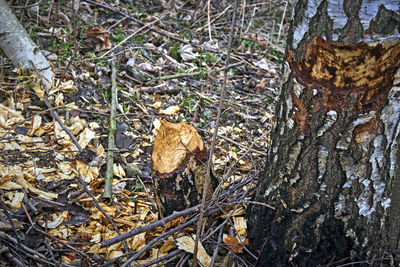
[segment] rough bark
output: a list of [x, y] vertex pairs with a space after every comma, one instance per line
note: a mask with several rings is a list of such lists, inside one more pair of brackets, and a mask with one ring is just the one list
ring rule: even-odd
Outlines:
[[284, 65], [280, 97], [276, 110], [276, 118], [268, 151], [267, 164], [258, 184], [255, 200], [275, 206], [275, 211], [258, 206], [251, 206], [248, 211], [249, 236], [251, 249], [256, 253], [260, 253], [257, 266], [316, 266], [320, 264], [334, 264], [370, 259], [381, 260], [399, 248], [400, 226], [400, 171], [398, 160], [400, 153], [398, 143], [400, 139], [400, 28], [400, 1], [346, 0], [339, 1], [327, 0], [298, 0], [294, 5], [294, 15], [287, 43], [287, 61]]

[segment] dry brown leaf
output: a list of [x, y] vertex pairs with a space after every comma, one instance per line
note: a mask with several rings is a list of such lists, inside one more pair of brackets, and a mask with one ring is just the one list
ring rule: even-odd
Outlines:
[[[233, 252], [238, 253], [242, 253], [243, 251], [243, 247], [241, 243], [238, 239], [237, 237], [233, 237], [229, 235], [225, 234], [223, 236], [223, 241]], [[249, 245], [248, 239], [246, 238], [243, 242], [244, 245]]]
[[111, 44], [109, 38], [109, 33], [101, 27], [98, 27], [94, 28], [90, 28], [85, 31], [85, 34], [96, 43], [96, 49], [99, 50], [105, 50], [110, 48], [111, 46]]

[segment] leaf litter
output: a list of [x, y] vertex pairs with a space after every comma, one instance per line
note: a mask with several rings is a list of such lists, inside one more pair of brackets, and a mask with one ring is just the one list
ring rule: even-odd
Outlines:
[[[2, 265], [20, 263], [38, 266], [44, 264], [57, 266], [61, 264], [80, 266], [110, 264], [122, 265], [129, 261], [136, 265], [148, 266], [165, 261], [176, 262], [189, 260], [193, 249], [197, 209], [177, 213], [175, 217], [159, 218], [153, 196], [151, 178], [151, 156], [155, 124], [162, 119], [172, 122], [184, 122], [194, 126], [208, 146], [212, 135], [223, 77], [226, 44], [233, 7], [229, 2], [211, 2], [209, 15], [205, 3], [193, 1], [135, 1], [134, 5], [128, 1], [120, 1], [119, 5], [100, 2], [74, 0], [62, 5], [55, 3], [39, 4], [36, 12], [28, 12], [16, 7], [26, 5], [20, 1], [12, 1], [13, 10], [22, 20], [36, 43], [46, 50], [58, 78], [57, 83], [49, 92], [50, 100], [64, 123], [75, 137], [82, 148], [80, 152], [43, 102], [44, 91], [34, 73], [14, 68], [6, 61], [2, 62], [0, 105], [0, 203], [2, 246], [0, 261]], [[258, 173], [262, 168], [274, 116], [274, 104], [278, 95], [280, 64], [283, 58], [284, 34], [287, 29], [287, 22], [281, 18], [283, 14], [289, 15], [281, 1], [249, 2], [237, 11], [241, 19], [237, 25], [231, 64], [227, 70], [229, 80], [213, 162], [213, 171], [222, 184], [217, 194], [217, 205], [209, 203], [206, 210], [208, 220], [201, 238], [199, 262], [206, 267], [212, 263], [221, 267], [230, 257], [244, 267], [247, 261], [240, 257], [248, 243], [246, 236], [245, 208]], [[112, 57], [118, 58], [118, 111], [114, 165], [113, 194], [111, 201], [102, 200], [106, 164], [107, 140], [109, 127], [111, 74], [108, 60]], [[104, 242], [136, 230], [137, 234], [108, 246]]]

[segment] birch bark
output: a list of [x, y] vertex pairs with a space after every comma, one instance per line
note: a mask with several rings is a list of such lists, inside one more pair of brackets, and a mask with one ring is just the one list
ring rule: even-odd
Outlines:
[[251, 206], [247, 213], [251, 249], [259, 255], [257, 266], [314, 266], [325, 264], [336, 264], [360, 260], [388, 258], [394, 249], [399, 249], [400, 225], [400, 177], [399, 158], [400, 124], [400, 4], [398, 0], [338, 0], [299, 0], [294, 3], [294, 13], [287, 44], [287, 60], [283, 67], [282, 82], [274, 127], [271, 133], [271, 143], [268, 149], [267, 163], [257, 188], [255, 199], [276, 207], [275, 211], [259, 206]]

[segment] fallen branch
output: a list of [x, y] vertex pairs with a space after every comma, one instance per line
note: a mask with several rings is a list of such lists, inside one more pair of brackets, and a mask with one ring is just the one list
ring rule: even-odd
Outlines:
[[35, 65], [31, 60], [30, 62], [33, 69], [34, 69], [38, 76], [40, 78], [45, 89], [46, 94], [42, 99], [48, 108], [50, 112], [50, 115], [57, 121], [64, 131], [68, 134], [75, 145], [79, 151], [80, 153], [82, 150], [82, 148], [79, 143], [75, 137], [65, 125], [62, 121], [58, 114], [51, 104], [47, 97], [50, 88], [46, 86], [46, 77], [43, 77], [41, 73], [38, 70]]
[[235, 67], [239, 65], [243, 64], [243, 62], [237, 62], [232, 64], [216, 69], [215, 69], [208, 71], [203, 71], [205, 70], [195, 72], [187, 73], [183, 73], [171, 75], [168, 75], [160, 77], [154, 78], [155, 81], [161, 80], [176, 79], [176, 78], [189, 77], [200, 75], [209, 75], [217, 72], [224, 71], [230, 68]]
[[[147, 24], [138, 19], [135, 18], [121, 11], [119, 11], [107, 5], [99, 3], [95, 1], [91, 0], [84, 0], [85, 2], [90, 3], [94, 5], [102, 7], [122, 16], [123, 16], [133, 21], [141, 26], [146, 26], [150, 30], [164, 36], [168, 38], [185, 44], [190, 45], [197, 48], [215, 53], [224, 53], [227, 51], [221, 51], [221, 50], [208, 47], [188, 41], [180, 38], [159, 28], [160, 27], [155, 27], [150, 25], [151, 23]], [[247, 56], [245, 55], [240, 55], [243, 56]]]
[[184, 216], [192, 214], [198, 211], [200, 207], [200, 204], [195, 206], [188, 209], [182, 211], [176, 212], [162, 219], [149, 224], [144, 226], [130, 231], [121, 235], [104, 241], [100, 243], [99, 242], [100, 249], [101, 248], [112, 245], [126, 239], [130, 237], [132, 237], [141, 233], [149, 231], [155, 228], [160, 226], [165, 227], [166, 223], [174, 219]]
[[[96, 199], [87, 186], [86, 183], [82, 177], [79, 177], [79, 180], [87, 194], [92, 198], [92, 202], [97, 209], [107, 218], [112, 225], [115, 231], [120, 235], [121, 235], [121, 233], [118, 228], [115, 224], [111, 217], [103, 210]], [[123, 241], [123, 244], [126, 252], [127, 254], [129, 250], [127, 245], [125, 241]]]
[[[201, 227], [203, 219], [205, 207], [206, 198], [211, 176], [210, 174], [211, 172], [212, 159], [216, 142], [217, 136], [224, 99], [226, 86], [227, 82], [227, 67], [224, 72], [224, 77], [223, 84], [221, 89], [221, 93], [220, 100], [218, 108], [216, 122], [213, 135], [212, 140], [206, 171], [206, 177], [204, 186], [199, 219], [197, 224], [196, 237], [194, 249], [193, 254], [193, 267], [197, 267], [197, 254], [199, 245], [198, 244], [200, 239]], [[229, 66], [231, 43], [232, 45], [232, 38], [235, 24], [236, 20], [237, 0], [235, 0], [234, 4], [232, 21], [228, 40], [227, 55], [225, 63], [225, 66], [228, 67]]]
[[107, 162], [107, 166], [105, 183], [103, 195], [103, 198], [111, 199], [112, 193], [113, 168], [114, 158], [114, 154], [116, 123], [116, 117], [117, 95], [116, 69], [115, 58], [112, 62], [112, 69], [111, 80], [112, 84], [111, 89], [111, 96], [110, 119], [110, 127], [108, 139]]
[[38, 227], [32, 220], [24, 204], [22, 202], [22, 206], [27, 217], [30, 223], [32, 228], [48, 237], [53, 240], [59, 243], [63, 246], [68, 248], [75, 252], [76, 254], [80, 255], [83, 259], [87, 260], [92, 259], [88, 254], [84, 253], [73, 247], [67, 243], [49, 234]]
[[[166, 223], [182, 216], [186, 216], [198, 212], [201, 204], [195, 206], [172, 214], [159, 220], [149, 224], [136, 229], [134, 229], [119, 236], [117, 236], [101, 242], [97, 244], [101, 248], [115, 244], [130, 237], [132, 237], [141, 233], [149, 231], [157, 227], [165, 227]], [[221, 193], [215, 201], [220, 201], [229, 196], [234, 192], [238, 191], [239, 189], [253, 181], [251, 178], [247, 180], [240, 183], [236, 184], [227, 190]], [[210, 203], [209, 200], [206, 204]]]

